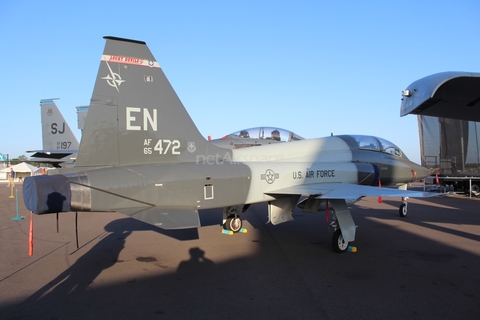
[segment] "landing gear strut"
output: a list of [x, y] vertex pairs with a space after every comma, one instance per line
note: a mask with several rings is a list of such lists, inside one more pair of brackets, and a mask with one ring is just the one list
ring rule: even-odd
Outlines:
[[333, 232], [332, 243], [332, 247], [335, 252], [340, 253], [344, 252], [347, 250], [349, 243], [344, 240], [341, 230], [339, 226], [337, 217], [333, 208], [330, 209], [331, 215], [332, 221], [330, 224], [331, 228], [333, 228], [334, 234]]
[[334, 232], [332, 239], [332, 247], [335, 252], [340, 253], [347, 251], [350, 242], [355, 240], [355, 231], [356, 227], [346, 204], [345, 200], [335, 199], [331, 199], [330, 202], [332, 206], [331, 213], [332, 221], [330, 225], [333, 228]]

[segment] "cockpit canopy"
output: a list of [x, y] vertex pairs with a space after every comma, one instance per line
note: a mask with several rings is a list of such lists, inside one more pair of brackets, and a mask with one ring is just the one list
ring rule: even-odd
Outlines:
[[408, 159], [406, 155], [402, 151], [401, 149], [391, 142], [387, 140], [378, 137], [362, 135], [341, 135], [340, 138], [344, 138], [350, 142], [352, 138], [356, 143], [356, 148], [362, 150], [370, 150], [377, 151]]
[[246, 129], [229, 134], [242, 138], [264, 140], [269, 140], [283, 142], [288, 142], [300, 140], [303, 140], [304, 138], [290, 131], [284, 129], [273, 127], [258, 127], [254, 128]]
[[[352, 149], [376, 151], [386, 153], [391, 155], [408, 159], [401, 149], [393, 143], [385, 139], [373, 136], [361, 135], [339, 135], [335, 137], [341, 138], [349, 144]], [[254, 128], [246, 129], [235, 132], [228, 136], [236, 136], [240, 138], [277, 142], [288, 142], [300, 140], [304, 140], [304, 138], [291, 131], [275, 127], [256, 127]]]

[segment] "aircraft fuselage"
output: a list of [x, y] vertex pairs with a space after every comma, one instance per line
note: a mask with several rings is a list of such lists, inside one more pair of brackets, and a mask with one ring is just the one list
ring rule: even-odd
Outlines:
[[[135, 208], [155, 206], [164, 207], [192, 207], [203, 209], [222, 207], [275, 200], [268, 192], [293, 186], [323, 183], [345, 183], [377, 186], [380, 178], [383, 184], [407, 183], [413, 180], [412, 170], [419, 171], [423, 168], [405, 159], [399, 159], [375, 151], [353, 150], [338, 137], [326, 137], [317, 139], [303, 140], [286, 144], [279, 144], [235, 150], [207, 158], [201, 157], [195, 162], [152, 164], [120, 166], [74, 172], [65, 174], [71, 184], [72, 210], [83, 211], [114, 211], [118, 208]], [[262, 159], [262, 153], [269, 156]]]

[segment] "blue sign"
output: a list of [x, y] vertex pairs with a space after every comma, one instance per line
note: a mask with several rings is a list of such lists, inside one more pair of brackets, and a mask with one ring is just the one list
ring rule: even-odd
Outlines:
[[7, 158], [4, 154], [0, 153], [0, 161], [7, 161]]

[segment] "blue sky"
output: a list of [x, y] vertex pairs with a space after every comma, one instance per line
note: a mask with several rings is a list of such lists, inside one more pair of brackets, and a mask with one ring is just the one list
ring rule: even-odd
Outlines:
[[39, 101], [44, 98], [59, 98], [57, 105], [78, 137], [76, 107], [89, 104], [104, 45], [103, 35], [115, 36], [145, 41], [161, 66], [201, 133], [214, 138], [245, 128], [260, 126], [275, 126], [291, 130], [309, 139], [333, 134], [362, 134], [379, 136], [394, 142], [414, 161], [420, 162], [418, 130], [416, 116], [399, 117], [401, 91], [417, 79], [443, 71], [480, 71], [480, 2], [476, 0], [438, 1], [258, 1], [39, 1], [5, 0], [0, 3], [0, 60], [3, 68], [1, 85], [2, 99], [2, 116], [0, 152], [15, 158], [30, 149], [42, 149]]

